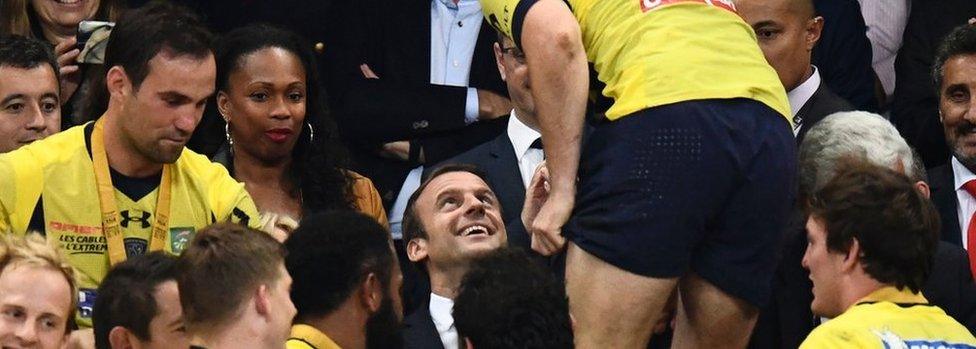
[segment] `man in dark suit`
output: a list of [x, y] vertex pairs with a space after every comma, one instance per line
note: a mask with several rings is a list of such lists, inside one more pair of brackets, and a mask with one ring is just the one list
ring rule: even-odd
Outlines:
[[[861, 156], [870, 163], [887, 166], [904, 173], [916, 181], [916, 187], [927, 196], [930, 190], [925, 181], [925, 171], [922, 164], [891, 124], [878, 115], [862, 112], [849, 112], [828, 116], [810, 131], [800, 149], [800, 199], [822, 187], [835, 173], [843, 160], [851, 156]], [[776, 348], [797, 347], [819, 322], [810, 309], [813, 298], [811, 281], [801, 264], [807, 244], [804, 226], [807, 216], [797, 210], [792, 228], [784, 241], [782, 259], [774, 278], [772, 302], [762, 309], [749, 348]], [[931, 272], [922, 292], [931, 303], [940, 307], [972, 331], [976, 325], [976, 288], [965, 260], [965, 252], [957, 246], [942, 242], [938, 247]]]
[[[409, 197], [400, 193], [408, 173], [419, 165], [437, 163], [496, 136], [504, 129], [505, 123], [497, 118], [508, 114], [511, 107], [491, 53], [494, 34], [489, 25], [482, 25], [483, 20], [477, 0], [364, 0], [343, 2], [335, 4], [333, 40], [325, 52], [331, 106], [343, 137], [349, 146], [357, 170], [373, 180], [393, 218], [393, 205], [398, 196]], [[390, 219], [396, 234], [399, 219]]]
[[941, 45], [934, 59], [935, 82], [944, 137], [952, 155], [949, 159], [949, 163], [932, 169], [933, 198], [942, 215], [942, 240], [967, 248], [971, 267], [976, 265], [976, 221], [972, 220], [976, 207], [976, 147], [972, 139], [976, 126], [976, 106], [971, 99], [971, 94], [976, 92], [976, 76], [972, 73], [976, 67], [976, 28], [971, 25], [963, 25], [952, 31]]
[[932, 73], [933, 59], [938, 45], [953, 28], [966, 23], [971, 18], [976, 16], [976, 2], [967, 0], [929, 0], [925, 1], [913, 1], [903, 39], [903, 43], [895, 62], [896, 77], [895, 88], [891, 110], [891, 119], [911, 145], [920, 152], [927, 169], [948, 163], [950, 155], [938, 114], [939, 98], [932, 84]]
[[525, 64], [523, 52], [514, 44], [513, 40], [499, 33], [498, 41], [494, 46], [494, 53], [500, 75], [505, 82], [514, 107], [508, 120], [505, 132], [491, 140], [444, 162], [476, 165], [484, 173], [503, 208], [502, 213], [507, 229], [510, 246], [515, 246], [530, 250], [530, 240], [520, 218], [527, 187], [537, 167], [544, 159], [532, 95], [529, 87], [528, 68]]
[[810, 128], [826, 116], [839, 111], [854, 110], [853, 106], [829, 90], [818, 68], [811, 64], [811, 54], [820, 39], [824, 26], [824, 18], [816, 15], [813, 0], [742, 0], [735, 2], [738, 12], [757, 34], [760, 46], [767, 60], [777, 72], [786, 90], [793, 114], [794, 128], [798, 143], [802, 142], [803, 137]]
[[483, 174], [471, 165], [446, 165], [436, 168], [411, 196], [404, 214], [403, 230], [408, 258], [428, 277], [430, 290], [421, 306], [405, 317], [403, 330], [404, 348], [440, 348], [451, 349], [458, 348], [462, 342], [454, 325], [452, 309], [462, 279], [469, 269], [469, 264], [473, 259], [505, 246], [507, 242], [506, 230], [501, 217], [501, 206]]
[[410, 310], [417, 306], [409, 295], [423, 291], [424, 280], [410, 268], [401, 237], [401, 219], [407, 199], [419, 183], [423, 166], [440, 162], [497, 136], [505, 129], [505, 117], [511, 109], [503, 82], [498, 75], [492, 51], [495, 35], [490, 26], [484, 23], [478, 0], [359, 0], [334, 2], [333, 11], [326, 23], [330, 28], [324, 54], [330, 104], [342, 137], [349, 148], [355, 170], [371, 179], [381, 195], [390, 219], [391, 230], [404, 272], [405, 309]]

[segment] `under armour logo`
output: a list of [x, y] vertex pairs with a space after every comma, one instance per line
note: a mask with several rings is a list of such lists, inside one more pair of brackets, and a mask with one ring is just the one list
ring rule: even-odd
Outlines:
[[130, 210], [121, 211], [122, 220], [120, 224], [124, 228], [128, 228], [129, 222], [137, 222], [141, 224], [141, 228], [145, 229], [150, 227], [149, 219], [151, 215], [150, 213], [145, 211], [141, 211], [142, 215], [141, 217], [130, 217]]
[[238, 219], [239, 224], [247, 226], [249, 224], [250, 216], [243, 211], [238, 208], [235, 207], [232, 211], [233, 216]]

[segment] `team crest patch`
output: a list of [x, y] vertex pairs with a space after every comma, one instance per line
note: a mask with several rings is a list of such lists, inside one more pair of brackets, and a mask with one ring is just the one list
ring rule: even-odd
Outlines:
[[90, 319], [92, 318], [94, 303], [97, 295], [96, 290], [92, 289], [87, 289], [83, 288], [78, 290], [78, 312], [80, 317]]
[[179, 227], [170, 229], [170, 248], [173, 253], [178, 255], [182, 253], [195, 235], [195, 229], [192, 227]]
[[124, 238], [124, 245], [127, 257], [132, 257], [146, 254], [148, 244], [147, 240], [136, 238]]

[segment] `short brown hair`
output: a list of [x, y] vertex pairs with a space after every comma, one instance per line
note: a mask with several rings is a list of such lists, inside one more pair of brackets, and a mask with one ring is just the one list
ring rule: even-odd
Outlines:
[[[25, 265], [38, 268], [50, 269], [61, 273], [65, 278], [70, 288], [71, 306], [67, 320], [69, 325], [73, 322], [78, 302], [78, 295], [74, 269], [69, 263], [67, 258], [61, 250], [47, 243], [43, 236], [36, 233], [30, 233], [22, 237], [0, 232], [0, 274], [9, 266], [16, 265]], [[71, 325], [65, 328], [70, 329]]]
[[230, 223], [220, 223], [208, 227], [200, 231], [180, 257], [177, 266], [178, 274], [177, 279], [184, 319], [188, 329], [194, 331], [204, 328], [220, 327], [230, 322], [240, 310], [242, 304], [250, 293], [260, 285], [273, 283], [281, 276], [279, 267], [283, 265], [286, 253], [283, 245], [267, 234], [244, 226]]
[[877, 281], [918, 292], [930, 274], [937, 245], [940, 228], [940, 219], [934, 205], [916, 189], [913, 181], [906, 176], [893, 170], [861, 161], [845, 160], [841, 171], [822, 188], [813, 195], [808, 204], [808, 209], [811, 217], [820, 221], [826, 229], [826, 245], [829, 250], [843, 253], [847, 253], [856, 239], [862, 252], [860, 256], [865, 272]]

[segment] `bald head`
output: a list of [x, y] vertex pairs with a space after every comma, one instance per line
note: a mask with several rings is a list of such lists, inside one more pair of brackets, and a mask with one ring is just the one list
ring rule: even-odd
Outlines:
[[812, 49], [819, 39], [823, 24], [823, 18], [815, 16], [815, 11], [812, 0], [734, 0], [739, 15], [754, 29], [759, 44], [767, 60], [776, 71], [787, 91], [792, 90], [807, 80], [814, 70], [810, 65]]

